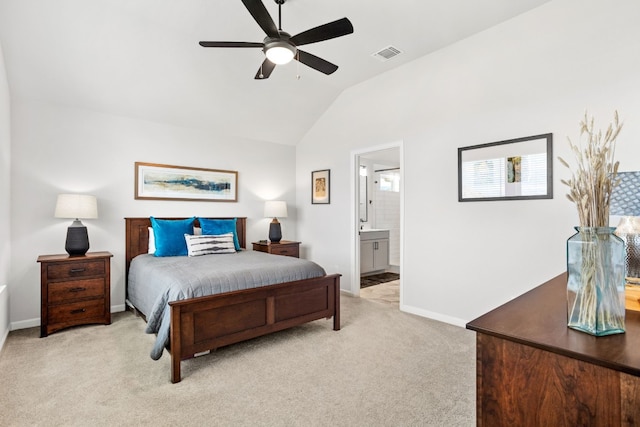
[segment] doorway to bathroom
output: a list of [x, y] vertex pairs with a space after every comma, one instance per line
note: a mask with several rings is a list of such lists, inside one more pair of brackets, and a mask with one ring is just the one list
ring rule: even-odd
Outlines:
[[352, 286], [352, 293], [361, 297], [401, 307], [401, 298], [402, 242], [403, 238], [402, 207], [403, 186], [402, 177], [402, 142], [374, 147], [353, 153], [355, 179], [352, 193], [354, 194], [354, 263]]

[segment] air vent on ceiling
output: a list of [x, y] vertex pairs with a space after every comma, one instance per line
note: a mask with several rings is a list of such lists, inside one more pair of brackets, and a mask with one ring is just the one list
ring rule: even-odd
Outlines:
[[373, 56], [382, 61], [387, 61], [393, 58], [402, 53], [402, 51], [392, 46], [388, 46], [373, 54], [372, 56]]

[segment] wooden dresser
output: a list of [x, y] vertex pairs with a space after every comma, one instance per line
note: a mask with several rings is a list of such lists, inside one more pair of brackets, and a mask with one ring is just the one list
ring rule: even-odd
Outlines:
[[83, 256], [55, 255], [40, 255], [37, 260], [41, 265], [41, 338], [61, 329], [73, 326], [98, 323], [103, 324], [111, 324], [110, 303], [110, 259], [113, 255], [108, 252], [90, 252]]
[[277, 255], [282, 255], [294, 257], [299, 258], [299, 250], [300, 242], [282, 240], [278, 243], [268, 242], [253, 242], [252, 245], [254, 251], [259, 251]]
[[625, 334], [596, 337], [567, 328], [566, 285], [566, 272], [467, 324], [467, 328], [477, 332], [477, 426], [640, 426], [640, 312], [627, 310]]

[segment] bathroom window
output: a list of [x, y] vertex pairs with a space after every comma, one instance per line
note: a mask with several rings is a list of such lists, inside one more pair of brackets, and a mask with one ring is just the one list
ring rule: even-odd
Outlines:
[[400, 184], [400, 176], [399, 172], [381, 172], [379, 180], [379, 187], [380, 191], [399, 192], [400, 190], [399, 186]]

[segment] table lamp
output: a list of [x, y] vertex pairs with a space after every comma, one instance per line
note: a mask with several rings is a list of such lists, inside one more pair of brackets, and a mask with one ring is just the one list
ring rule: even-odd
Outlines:
[[640, 172], [618, 172], [617, 176], [621, 182], [613, 189], [610, 202], [610, 215], [622, 216], [620, 222], [615, 231], [616, 235], [625, 241], [626, 253], [626, 280], [628, 284], [640, 285], [640, 218], [636, 218], [640, 215]]
[[264, 216], [274, 218], [270, 224], [269, 233], [269, 240], [274, 243], [279, 243], [282, 237], [281, 229], [281, 225], [278, 221], [277, 217], [283, 218], [287, 218], [287, 207], [285, 201], [266, 201], [264, 209]]
[[89, 248], [89, 243], [87, 229], [81, 222], [80, 219], [98, 219], [97, 204], [96, 196], [76, 194], [58, 194], [54, 217], [59, 218], [74, 218], [73, 223], [68, 227], [65, 248], [68, 254], [72, 256], [80, 256], [85, 254]]

